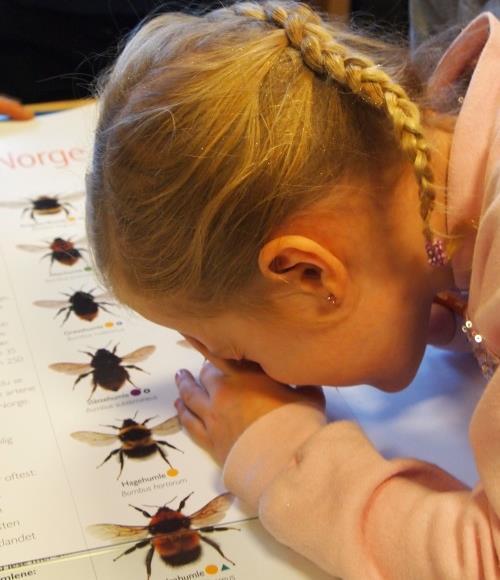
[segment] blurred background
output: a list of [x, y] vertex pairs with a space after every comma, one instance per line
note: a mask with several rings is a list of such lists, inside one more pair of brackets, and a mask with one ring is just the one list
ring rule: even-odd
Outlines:
[[[114, 59], [118, 41], [150, 13], [176, 10], [191, 11], [203, 11], [232, 2], [223, 0], [193, 1], [189, 2], [148, 0], [0, 0], [0, 60], [1, 67], [0, 94], [8, 95], [28, 103], [84, 98], [90, 95], [96, 75]], [[309, 3], [343, 21], [370, 27], [375, 23], [382, 34], [387, 31], [408, 40], [414, 47], [434, 33], [451, 24], [463, 24], [485, 8], [498, 11], [500, 0], [376, 0], [314, 0]]]

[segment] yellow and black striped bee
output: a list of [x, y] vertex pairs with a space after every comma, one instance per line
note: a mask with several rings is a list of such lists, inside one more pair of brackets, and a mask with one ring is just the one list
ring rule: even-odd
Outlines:
[[[230, 493], [224, 493], [216, 497], [199, 510], [188, 516], [181, 512], [192, 492], [180, 502], [177, 510], [163, 506], [153, 515], [142, 509], [134, 506], [130, 506], [150, 520], [147, 525], [139, 526], [130, 526], [114, 524], [100, 524], [89, 526], [88, 531], [96, 537], [104, 540], [127, 539], [135, 539], [140, 540], [113, 560], [150, 545], [145, 561], [147, 574], [147, 580], [150, 580], [152, 569], [152, 561], [155, 551], [166, 564], [174, 567], [183, 565], [197, 561], [201, 554], [201, 540], [211, 546], [227, 561], [234, 565], [224, 554], [218, 543], [203, 534], [231, 530], [238, 530], [238, 528], [212, 526], [223, 518], [234, 498]], [[193, 525], [202, 527], [192, 528]]]
[[121, 442], [121, 446], [110, 452], [101, 464], [96, 467], [101, 467], [113, 456], [118, 455], [120, 470], [117, 477], [119, 479], [123, 470], [125, 457], [136, 460], [148, 459], [157, 452], [172, 470], [173, 468], [163, 447], [168, 447], [184, 453], [166, 440], [154, 439], [153, 435], [169, 435], [181, 431], [181, 425], [177, 415], [151, 427], [146, 426], [154, 417], [149, 418], [140, 423], [136, 422], [135, 418], [128, 418], [123, 421], [121, 426], [111, 425], [103, 425], [117, 431], [117, 433], [110, 434], [90, 431], [78, 431], [70, 434], [74, 439], [95, 446], [101, 446], [108, 445], [117, 441]]
[[14, 201], [6, 201], [0, 202], [0, 208], [23, 208], [22, 217], [28, 212], [32, 220], [36, 222], [35, 216], [42, 215], [42, 216], [56, 214], [63, 212], [68, 218], [70, 214], [70, 210], [74, 209], [70, 202], [82, 198], [84, 194], [83, 190], [69, 194], [65, 194], [61, 195], [57, 194], [44, 194], [25, 201], [18, 200]]

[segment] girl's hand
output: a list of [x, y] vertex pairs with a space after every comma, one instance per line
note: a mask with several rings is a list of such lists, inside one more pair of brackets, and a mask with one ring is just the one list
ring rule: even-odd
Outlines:
[[28, 120], [33, 118], [34, 114], [16, 100], [2, 95], [0, 95], [0, 114], [9, 116], [12, 120]]
[[197, 344], [192, 344], [209, 359], [203, 364], [198, 382], [188, 370], [180, 370], [176, 375], [176, 381], [179, 391], [180, 397], [175, 404], [181, 423], [196, 443], [207, 450], [219, 464], [223, 464], [232, 446], [245, 429], [261, 416], [287, 403], [304, 401], [313, 402], [324, 407], [324, 397], [321, 388], [311, 386], [295, 389], [275, 381], [262, 372], [257, 365], [250, 363], [235, 363], [214, 357]]

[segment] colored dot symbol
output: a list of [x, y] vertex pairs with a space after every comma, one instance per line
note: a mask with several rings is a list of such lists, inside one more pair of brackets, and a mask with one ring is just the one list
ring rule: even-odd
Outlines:
[[112, 328], [114, 325], [114, 323], [110, 321], [109, 321], [105, 323], [104, 322], [104, 327], [107, 328]]
[[219, 570], [218, 566], [214, 565], [215, 564], [210, 564], [205, 567], [204, 571], [208, 574], [213, 575], [211, 574], [216, 574]]
[[83, 269], [86, 271], [91, 271], [92, 269], [92, 268], [88, 266]]
[[68, 219], [68, 221], [72, 222], [75, 221], [76, 218], [72, 216], [69, 216]]
[[136, 388], [132, 390], [130, 394], [133, 396], [137, 396], [141, 394], [141, 390], [137, 388]]
[[178, 470], [174, 468], [170, 468], [170, 469], [166, 471], [166, 475], [170, 477], [176, 477], [179, 473], [179, 471]]

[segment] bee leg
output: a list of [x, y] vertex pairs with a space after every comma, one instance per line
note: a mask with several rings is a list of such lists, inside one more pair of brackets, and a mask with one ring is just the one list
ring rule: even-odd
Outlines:
[[71, 306], [67, 306], [69, 307], [64, 307], [59, 309], [54, 317], [55, 318], [61, 314], [65, 311], [67, 311], [64, 319], [62, 323], [61, 322], [61, 326], [65, 324], [65, 323], [68, 319], [72, 311]]
[[[130, 376], [128, 372], [126, 371], [125, 370], [126, 375], [126, 379], [125, 380], [130, 383], [133, 387], [138, 388], [136, 384], [130, 379]], [[123, 368], [125, 368], [124, 366]]]
[[143, 548], [144, 547], [150, 543], [150, 538], [139, 542], [130, 548], [129, 548], [122, 553], [120, 555], [113, 559], [113, 561], [115, 561], [122, 557], [131, 553], [137, 549]]
[[146, 557], [146, 562], [147, 580], [150, 580], [152, 568], [152, 561], [154, 554], [154, 546], [151, 546], [151, 547]]
[[102, 305], [108, 305], [113, 306], [113, 304], [111, 303], [99, 302], [101, 303], [97, 303], [98, 308], [99, 308], [104, 311], [113, 315], [115, 314], [104, 306]]
[[240, 528], [219, 526], [205, 526], [199, 529], [200, 532], [208, 532], [208, 533], [220, 531], [229, 531], [227, 530], [241, 531]]
[[119, 452], [120, 470], [118, 476], [117, 475], [117, 480], [119, 479], [122, 473], [124, 465], [124, 455], [122, 450], [120, 449], [119, 448]]
[[164, 445], [165, 445], [182, 453], [184, 453], [183, 451], [171, 444], [166, 441], [162, 440], [157, 440], [157, 443]]
[[143, 369], [135, 365], [124, 365], [124, 368], [131, 369], [140, 370], [138, 371], [145, 372], [145, 373], [147, 372]]
[[146, 419], [142, 422], [143, 427], [144, 426], [150, 421], [153, 419], [157, 418], [159, 416], [157, 415], [150, 417]]
[[92, 383], [93, 387], [90, 395], [88, 400], [90, 400], [92, 397], [97, 388], [98, 384], [96, 381], [94, 376], [93, 375]]
[[164, 451], [157, 445], [156, 444], [156, 449], [161, 456], [171, 469], [173, 469], [173, 467], [169, 460], [168, 459]]
[[131, 504], [129, 504], [129, 506], [138, 511], [145, 517], [149, 519], [153, 518], [152, 517], [149, 513], [142, 509]]
[[93, 370], [86, 373], [79, 375], [75, 381], [73, 385], [73, 390], [79, 382], [86, 377], [93, 373], [94, 372]]
[[233, 561], [226, 557], [219, 545], [214, 541], [210, 539], [205, 537], [201, 534], [200, 535], [201, 540], [210, 545], [227, 561], [231, 563], [232, 565], [236, 565]]
[[66, 207], [64, 206], [69, 205], [71, 204], [67, 203], [63, 203], [65, 204], [60, 204], [60, 207], [64, 212], [67, 218], [68, 216], [69, 218], [70, 213]]
[[103, 462], [96, 467], [99, 468], [103, 465], [112, 457], [116, 454], [120, 452], [120, 448], [118, 448], [109, 453], [107, 457], [102, 461]]
[[182, 500], [181, 501], [178, 508], [177, 509], [178, 512], [182, 511], [187, 501], [194, 492], [192, 492], [189, 494]]

